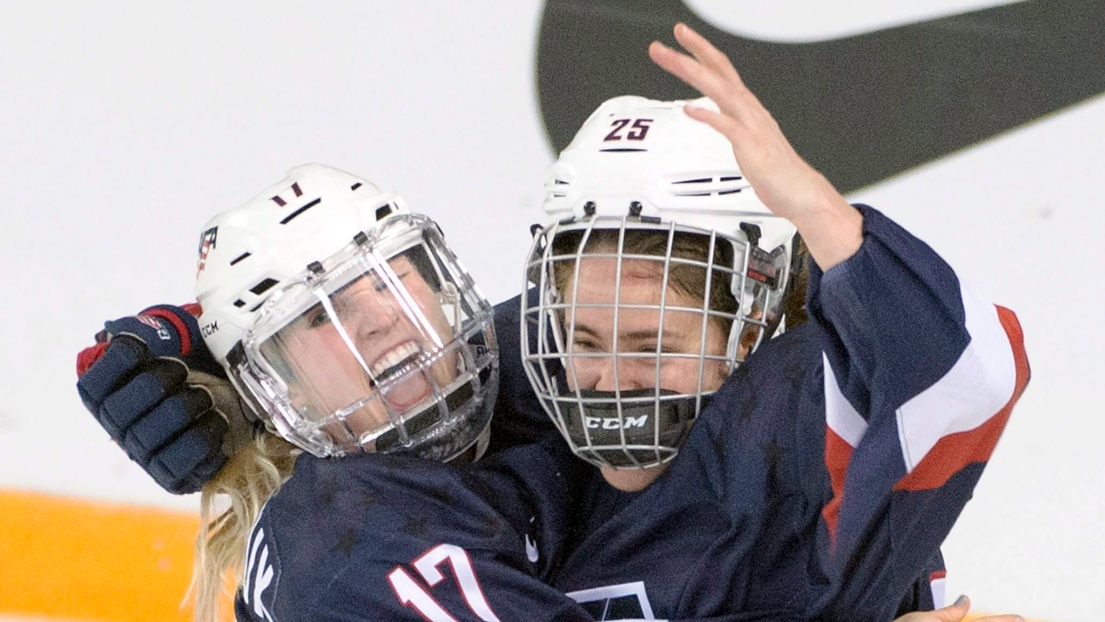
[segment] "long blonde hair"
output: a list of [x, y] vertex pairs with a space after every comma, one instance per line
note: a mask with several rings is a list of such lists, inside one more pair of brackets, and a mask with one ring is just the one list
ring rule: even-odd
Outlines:
[[192, 580], [187, 597], [194, 597], [194, 612], [196, 622], [213, 622], [220, 620], [219, 601], [230, 578], [236, 586], [242, 577], [248, 536], [266, 501], [273, 496], [291, 473], [296, 457], [302, 451], [270, 432], [262, 432], [235, 453], [212, 480], [202, 488], [200, 507], [200, 530], [197, 536]]

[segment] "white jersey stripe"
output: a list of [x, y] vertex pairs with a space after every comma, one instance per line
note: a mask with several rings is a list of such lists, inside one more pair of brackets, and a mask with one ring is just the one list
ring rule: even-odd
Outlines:
[[[264, 536], [264, 530], [256, 524], [254, 530], [251, 534], [249, 547], [246, 559], [245, 577], [243, 583], [246, 586], [251, 585], [257, 553]], [[250, 603], [250, 591], [246, 588], [243, 592], [243, 596], [246, 603]]]
[[823, 352], [824, 383], [826, 418], [828, 427], [853, 448], [857, 447], [866, 432], [868, 425], [866, 421], [845, 397], [840, 389], [827, 356]]
[[1015, 390], [1017, 376], [1014, 357], [1008, 336], [998, 316], [997, 309], [968, 290], [963, 289], [962, 294], [967, 328], [971, 341], [952, 369], [933, 385], [905, 403], [897, 412], [899, 437], [907, 471], [911, 473], [943, 436], [977, 428], [1005, 407]]
[[930, 579], [930, 585], [934, 606], [936, 609], [943, 608], [946, 604], [946, 579], [942, 576]]

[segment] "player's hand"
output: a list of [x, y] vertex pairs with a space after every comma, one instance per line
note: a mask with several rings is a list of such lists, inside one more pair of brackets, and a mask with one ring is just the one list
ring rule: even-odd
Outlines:
[[202, 340], [195, 316], [184, 308], [160, 304], [139, 314], [106, 322], [105, 329], [96, 335], [97, 344], [80, 352], [77, 357], [78, 391], [84, 404], [110, 436], [162, 487], [175, 495], [197, 491], [223, 466], [228, 456], [250, 433], [238, 395]]
[[[934, 611], [910, 613], [898, 618], [893, 622], [961, 622], [967, 614], [970, 606], [970, 600], [965, 596], [961, 596], [954, 604]], [[1008, 615], [989, 616], [973, 619], [972, 622], [1024, 622], [1023, 618], [1017, 615], [1007, 614]]]
[[803, 235], [815, 260], [825, 270], [852, 255], [862, 243], [862, 217], [827, 180], [800, 157], [769, 112], [747, 87], [729, 59], [706, 39], [684, 24], [676, 24], [674, 31], [676, 40], [689, 54], [677, 51], [655, 40], [649, 47], [649, 55], [656, 64], [713, 100], [718, 106], [719, 112], [696, 106], [686, 107], [687, 116], [708, 124], [729, 139], [742, 172], [764, 204], [776, 214], [792, 221]]

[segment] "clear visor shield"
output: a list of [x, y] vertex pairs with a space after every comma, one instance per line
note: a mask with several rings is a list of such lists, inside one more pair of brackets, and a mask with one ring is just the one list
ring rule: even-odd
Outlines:
[[490, 413], [484, 400], [493, 401], [495, 352], [490, 309], [429, 222], [404, 217], [373, 239], [364, 238], [336, 256], [315, 264], [275, 294], [242, 344], [257, 384], [271, 397], [271, 422], [280, 434], [318, 455], [344, 454], [354, 450], [383, 451], [416, 450], [420, 444], [443, 445], [425, 457], [449, 460], [451, 452], [466, 449], [486, 427]]
[[770, 300], [747, 271], [750, 248], [743, 240], [692, 227], [618, 219], [591, 218], [577, 222], [561, 223], [538, 235], [529, 261], [529, 279], [540, 290], [537, 306], [524, 305], [523, 318], [534, 328], [523, 333], [527, 372], [544, 406], [578, 456], [603, 467], [640, 468], [662, 464], [675, 456], [698, 412], [763, 334], [763, 310]]

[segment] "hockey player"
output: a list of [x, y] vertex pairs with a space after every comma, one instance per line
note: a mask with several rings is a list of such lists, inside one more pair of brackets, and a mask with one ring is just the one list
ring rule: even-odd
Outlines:
[[[352, 455], [332, 460], [301, 454], [266, 430], [242, 446], [205, 492], [205, 507], [219, 491], [229, 497], [233, 510], [219, 517], [201, 538], [199, 618], [210, 619], [221, 572], [248, 553], [235, 610], [240, 620], [348, 619], [590, 619], [573, 601], [546, 586], [568, 529], [566, 479], [587, 478], [543, 447], [507, 450], [467, 471], [413, 457], [360, 454], [361, 449], [403, 452], [424, 458], [447, 459], [479, 446], [486, 430], [486, 403], [495, 374], [486, 306], [427, 220], [407, 213], [400, 199], [337, 171], [311, 166], [293, 170], [290, 177], [245, 206], [217, 216], [205, 230], [197, 298], [208, 306], [200, 324], [183, 310], [160, 306], [144, 316], [110, 323], [112, 355], [99, 359], [81, 379], [83, 393], [122, 351], [140, 355], [145, 346], [179, 348], [181, 343], [165, 344], [183, 331], [187, 343], [202, 332], [245, 396], [252, 398], [267, 427], [318, 456]], [[162, 357], [144, 371], [144, 380], [160, 383], [185, 365]], [[102, 402], [104, 415], [141, 392], [141, 376]], [[958, 620], [967, 609], [962, 605], [910, 620]], [[317, 263], [310, 258], [343, 241], [349, 228], [358, 231], [347, 245]], [[200, 400], [205, 392], [178, 393], [161, 404], [169, 413], [172, 401]], [[618, 602], [594, 618], [617, 619]], [[302, 193], [282, 206], [272, 198]], [[311, 267], [293, 276], [300, 263]], [[220, 398], [223, 409], [235, 404]], [[259, 507], [279, 487], [280, 493]]]
[[[646, 476], [646, 481], [631, 484], [628, 488], [638, 488], [648, 484], [660, 470], [639, 468], [649, 466], [644, 455], [659, 456], [657, 466], [672, 464], [672, 473], [635, 497], [619, 496], [596, 486], [590, 490], [589, 523], [573, 535], [579, 548], [556, 578], [558, 586], [575, 591], [575, 596], [592, 604], [598, 603], [615, 607], [635, 606], [640, 614], [650, 602], [655, 605], [653, 613], [665, 612], [669, 608], [694, 612], [741, 610], [769, 615], [802, 615], [802, 610], [813, 611], [809, 594], [836, 594], [841, 583], [834, 568], [824, 568], [824, 576], [801, 575], [798, 571], [799, 559], [817, 565], [811, 545], [823, 525], [801, 521], [817, 515], [825, 493], [829, 488], [829, 476], [822, 477], [825, 441], [824, 436], [820, 438], [822, 453], [815, 455], [800, 450], [816, 444], [818, 438], [806, 439], [796, 432], [811, 432], [808, 423], [825, 435], [824, 403], [817, 409], [807, 408], [807, 400], [818, 401], [802, 390], [780, 400], [792, 399], [803, 415], [775, 422], [762, 413], [770, 411], [771, 406], [755, 409], [755, 398], [771, 397], [775, 392], [758, 387], [756, 383], [779, 382], [771, 376], [787, 368], [774, 366], [771, 362], [755, 365], [753, 361], [788, 361], [786, 356], [776, 354], [774, 359], [758, 354], [750, 358], [746, 371], [730, 378], [714, 400], [731, 403], [738, 398], [737, 406], [750, 413], [754, 425], [746, 425], [742, 431], [749, 434], [730, 443], [737, 449], [720, 444], [713, 455], [703, 449], [712, 443], [711, 435], [724, 440], [728, 426], [718, 421], [726, 415], [709, 416], [710, 412], [742, 412], [711, 406], [702, 413], [703, 424], [694, 428], [679, 460], [671, 460], [680, 445], [681, 435], [687, 435], [690, 420], [703, 400], [696, 394], [691, 418], [666, 406], [677, 400], [661, 399], [663, 406], [653, 408], [652, 413], [675, 411], [676, 434], [669, 437], [665, 427], [663, 447], [658, 441], [660, 427], [652, 427], [654, 447], [640, 447], [640, 436], [632, 433], [638, 426], [627, 427], [626, 423], [639, 421], [641, 415], [637, 412], [626, 414], [631, 408], [640, 411], [642, 407], [641, 395], [656, 398], [659, 389], [665, 389], [659, 363], [652, 365], [656, 373], [651, 384], [634, 387], [645, 393], [638, 395], [623, 395], [629, 408], [621, 409], [607, 396], [584, 395], [582, 391], [600, 388], [598, 381], [593, 387], [587, 387], [584, 367], [591, 362], [601, 362], [604, 346], [618, 353], [618, 364], [611, 365], [612, 370], [622, 370], [622, 359], [629, 365], [649, 357], [668, 363], [672, 357], [660, 359], [658, 354], [674, 354], [659, 346], [638, 353], [646, 356], [625, 357], [612, 338], [604, 344], [585, 345], [579, 350], [565, 350], [563, 369], [571, 370], [574, 377], [571, 384], [567, 383], [566, 375], [555, 369], [556, 354], [547, 351], [542, 354], [546, 381], [564, 376], [560, 389], [574, 393], [567, 399], [581, 405], [577, 428], [573, 433], [572, 424], [561, 419], [561, 426], [569, 440], [584, 438], [584, 443], [576, 442], [577, 448], [587, 447], [582, 453], [592, 459], [603, 453], [625, 456], [619, 463], [606, 465], [605, 473], [616, 478], [620, 472]], [[766, 283], [778, 256], [765, 251], [769, 262], [756, 264], [755, 276], [764, 278], [764, 287], [757, 288], [746, 280], [748, 266], [742, 266], [742, 272], [721, 265], [719, 269], [742, 284], [738, 291], [749, 291], [753, 297], [746, 308], [742, 302], [728, 312], [717, 310], [715, 314], [727, 313], [732, 316], [725, 335], [737, 335], [729, 340], [735, 353], [725, 352], [708, 344], [717, 339], [711, 334], [718, 330], [705, 322], [697, 320], [703, 328], [698, 340], [683, 341], [677, 352], [698, 356], [697, 368], [702, 381], [695, 381], [695, 392], [707, 394], [724, 380], [724, 374], [716, 371], [718, 365], [740, 356], [741, 335], [750, 334], [749, 344], [756, 342], [772, 320], [774, 301], [771, 290], [780, 288], [785, 281], [785, 271], [775, 270], [775, 283]], [[793, 358], [801, 363], [816, 360], [816, 365], [804, 369], [819, 373], [820, 353], [813, 351], [822, 344], [808, 336], [793, 339], [801, 353]], [[603, 432], [613, 428], [620, 442], [632, 441], [628, 446], [605, 452], [609, 445], [604, 439], [601, 443], [592, 443], [589, 429]], [[894, 607], [895, 599], [886, 597], [890, 589], [876, 585], [871, 598], [878, 601], [870, 613], [874, 617], [882, 614], [878, 607]], [[573, 297], [553, 302], [565, 311], [586, 304], [589, 308], [603, 310], [602, 301], [576, 301]], [[889, 557], [886, 563], [900, 568], [903, 574], [907, 567], [916, 567], [916, 560]], [[684, 306], [685, 300], [675, 310], [676, 315], [702, 314], [701, 306]], [[703, 545], [710, 555], [724, 553], [723, 558], [706, 557], [706, 565], [689, 566], [685, 561], [701, 559]], [[719, 494], [719, 487], [724, 490], [752, 491], [746, 499], [736, 499]], [[537, 305], [538, 312], [553, 320], [556, 312], [547, 300]], [[788, 441], [795, 441], [800, 458], [788, 460], [784, 459]], [[648, 130], [634, 125], [635, 119], [629, 118], [623, 128], [636, 133], [643, 139]], [[735, 517], [739, 523], [721, 531], [709, 531], [709, 525], [722, 526]], [[875, 578], [892, 585], [906, 579], [898, 593], [903, 592], [907, 577], [882, 578]], [[806, 170], [781, 167], [774, 173], [799, 173], [799, 182]], [[874, 524], [864, 522], [863, 511], [856, 522], [839, 520], [840, 526]], [[263, 578], [272, 574], [263, 569], [254, 576], [262, 582], [253, 585], [272, 585]], [[592, 332], [596, 338], [604, 338], [600, 322], [592, 322]], [[706, 261], [697, 261], [705, 274], [712, 274], [715, 268]], [[682, 529], [678, 535], [669, 526], [695, 524], [695, 529]], [[593, 405], [602, 416], [588, 418], [586, 411]], [[650, 213], [638, 213], [644, 223], [657, 217]], [[625, 313], [607, 308], [611, 317], [621, 319]], [[710, 580], [716, 581], [710, 589], [703, 583], [711, 572], [715, 574]], [[575, 263], [582, 271], [589, 260], [581, 257]], [[819, 582], [834, 587], [820, 592], [816, 589]], [[872, 489], [870, 498], [875, 499], [885, 488]], [[621, 292], [620, 283], [615, 279], [610, 290]], [[646, 316], [653, 308], [638, 302]], [[693, 267], [695, 260], [684, 257], [679, 260]], [[623, 386], [615, 377], [613, 386], [618, 393]], [[671, 599], [680, 591], [680, 585], [688, 589], [677, 599]], [[809, 373], [800, 377], [808, 390]], [[744, 232], [744, 248], [749, 249], [748, 232]], [[790, 581], [796, 577], [801, 577], [801, 588]], [[881, 230], [873, 228], [867, 234], [875, 237]], [[757, 446], [760, 440], [773, 441], [763, 447]], [[715, 544], [730, 549], [709, 550]], [[658, 426], [658, 417], [645, 425]], [[802, 477], [811, 474], [813, 481], [802, 481]], [[589, 280], [582, 277], [573, 277], [577, 283]], [[785, 351], [786, 346], [777, 346], [775, 352]], [[619, 265], [621, 260], [615, 255], [612, 263]], [[842, 494], [834, 499], [856, 498]], [[554, 229], [545, 233], [552, 241]], [[760, 508], [750, 507], [761, 503], [769, 506]], [[542, 274], [556, 273], [552, 267]], [[668, 291], [661, 283], [658, 292]], [[593, 555], [591, 564], [586, 563], [588, 555]], [[927, 547], [922, 543], [915, 554]], [[666, 334], [659, 330], [656, 335], [661, 338]], [[704, 257], [713, 262], [711, 252]], [[871, 218], [879, 222], [876, 211]], [[762, 213], [756, 218], [771, 218]], [[574, 331], [565, 334], [575, 339]], [[843, 542], [837, 533], [836, 544]], [[588, 251], [585, 244], [576, 247]], [[868, 576], [860, 576], [859, 581], [867, 580]], [[770, 461], [769, 456], [775, 456], [775, 464]], [[624, 511], [610, 512], [624, 506]], [[819, 252], [813, 257], [820, 262]], [[800, 519], [792, 523], [787, 521], [792, 518]], [[691, 532], [690, 537], [685, 537], [683, 532]], [[614, 330], [610, 336], [622, 334]], [[653, 506], [645, 500], [657, 501]], [[870, 225], [864, 218], [861, 225]], [[593, 403], [583, 400], [594, 397]], [[844, 559], [843, 553], [834, 559]], [[596, 356], [582, 356], [588, 352]], [[742, 454], [743, 449], [754, 450]], [[677, 471], [687, 476], [676, 476]], [[582, 216], [587, 216], [585, 207]]]
[[[694, 57], [654, 44], [649, 53], [658, 64], [714, 99], [689, 106], [619, 97], [597, 109], [561, 156], [547, 184], [548, 228], [538, 234], [529, 268], [541, 298], [523, 311], [537, 338], [522, 348], [537, 396], [577, 455], [599, 466], [607, 483], [595, 483], [585, 492], [585, 522], [571, 543], [572, 553], [557, 573], [556, 586], [599, 607], [666, 618], [705, 617], [733, 611], [792, 619], [888, 620], [896, 601], [930, 561], [966, 502], [1029, 376], [1016, 316], [977, 299], [934, 252], [873, 208], [849, 205], [825, 179], [801, 160], [723, 54], [682, 24], [675, 37]], [[811, 322], [767, 341], [741, 365], [743, 355], [777, 321], [777, 302], [786, 285], [789, 232], [780, 219], [795, 223], [812, 256], [808, 304]], [[716, 142], [730, 141], [728, 159], [718, 159]]]
[[[197, 619], [216, 619], [215, 603], [225, 570], [245, 567], [235, 605], [238, 620], [427, 619], [589, 619], [576, 603], [540, 580], [557, 559], [567, 526], [572, 471], [582, 466], [558, 443], [508, 449], [466, 471], [455, 467], [478, 458], [486, 448], [497, 379], [497, 353], [490, 308], [429, 219], [410, 212], [401, 198], [352, 175], [318, 165], [305, 165], [243, 206], [217, 215], [205, 228], [195, 291], [203, 312], [196, 321], [183, 310], [160, 306], [146, 315], [109, 324], [110, 346], [80, 379], [81, 393], [106, 422], [147, 394], [159, 393], [188, 371], [180, 361], [158, 359], [121, 388], [103, 379], [128, 363], [180, 336], [195, 347], [192, 336], [202, 334], [208, 350], [252, 406], [242, 413], [259, 419], [252, 433], [203, 491], [204, 530], [197, 541]], [[161, 403], [167, 412], [183, 401], [203, 402], [204, 391], [187, 388]], [[230, 509], [210, 521], [216, 494], [229, 500]], [[489, 602], [483, 588], [512, 597]], [[438, 586], [447, 567], [448, 584]], [[220, 399], [223, 410], [237, 406]]]

